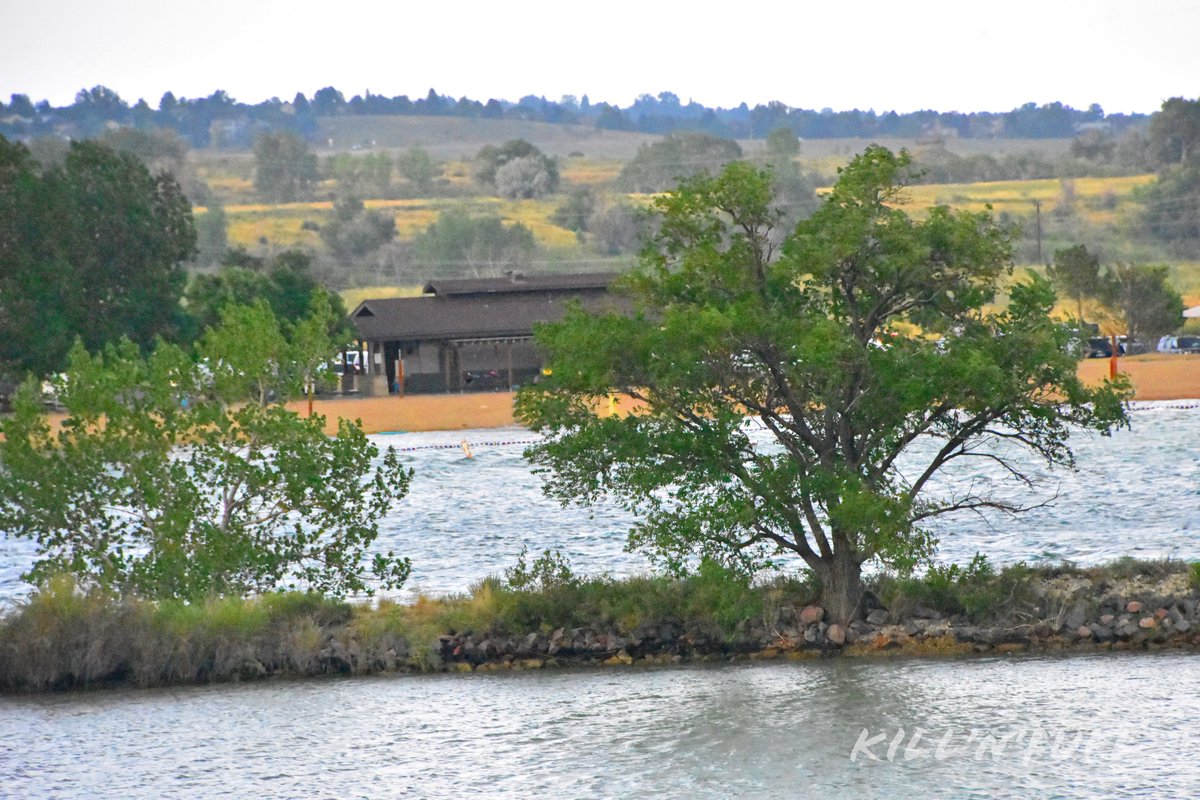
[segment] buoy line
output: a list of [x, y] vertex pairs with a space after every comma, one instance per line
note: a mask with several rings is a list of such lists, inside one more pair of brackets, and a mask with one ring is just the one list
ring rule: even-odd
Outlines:
[[1130, 405], [1130, 411], [1178, 410], [1189, 410], [1200, 409], [1200, 402], [1194, 403], [1165, 405], [1162, 401], [1133, 401]]
[[[471, 447], [491, 446], [489, 447], [504, 446], [526, 445], [536, 443], [541, 440], [533, 439], [525, 440], [504, 440], [469, 442]], [[399, 448], [393, 448], [398, 452], [408, 452], [432, 450], [447, 450], [462, 449], [462, 442], [458, 443], [429, 445]]]

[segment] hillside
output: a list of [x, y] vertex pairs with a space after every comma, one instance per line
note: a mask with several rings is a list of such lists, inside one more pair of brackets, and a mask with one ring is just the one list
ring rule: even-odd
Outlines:
[[576, 153], [595, 158], [625, 160], [632, 158], [641, 144], [660, 137], [651, 134], [600, 130], [592, 126], [555, 124], [514, 120], [466, 119], [446, 117], [380, 116], [321, 117], [313, 140], [320, 154], [372, 148], [400, 150], [418, 146], [438, 160], [454, 160], [472, 157], [482, 146], [498, 144], [511, 139], [524, 139], [533, 143], [548, 155], [561, 158]]

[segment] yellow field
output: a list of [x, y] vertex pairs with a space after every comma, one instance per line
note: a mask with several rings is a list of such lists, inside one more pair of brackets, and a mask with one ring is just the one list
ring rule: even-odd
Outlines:
[[[364, 205], [367, 209], [393, 212], [399, 239], [410, 240], [434, 223], [442, 211], [454, 207], [463, 207], [472, 213], [489, 213], [498, 215], [507, 223], [520, 223], [529, 227], [538, 241], [547, 247], [558, 248], [575, 246], [575, 233], [552, 224], [549, 220], [557, 205], [557, 200], [503, 200], [492, 197], [476, 197], [465, 200], [454, 198], [379, 200], [365, 200]], [[321, 224], [332, 214], [332, 204], [329, 200], [275, 205], [258, 203], [233, 205], [225, 207], [230, 245], [252, 248], [264, 242], [281, 247], [320, 247], [319, 233], [300, 227], [307, 221]], [[207, 213], [207, 209], [198, 206], [194, 212], [198, 217]]]
[[1030, 215], [1036, 201], [1042, 202], [1042, 213], [1047, 214], [1066, 204], [1090, 224], [1102, 225], [1115, 223], [1134, 191], [1154, 181], [1153, 174], [1106, 178], [1086, 178], [983, 182], [966, 184], [926, 184], [909, 187], [905, 196], [912, 210], [916, 211], [937, 205], [945, 205], [969, 211], [984, 211], [989, 205], [995, 213], [1007, 211], [1020, 216]]
[[618, 176], [623, 166], [623, 162], [615, 160], [607, 160], [583, 158], [568, 158], [560, 161], [559, 166], [560, 176], [566, 184], [601, 184], [610, 182]]

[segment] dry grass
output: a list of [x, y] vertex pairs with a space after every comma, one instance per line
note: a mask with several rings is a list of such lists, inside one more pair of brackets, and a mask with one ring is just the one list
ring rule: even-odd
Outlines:
[[288, 248], [317, 248], [322, 244], [317, 232], [302, 229], [303, 222], [312, 217], [297, 217], [293, 215], [257, 215], [253, 216], [232, 218], [228, 220], [227, 237], [230, 245], [252, 249], [261, 244], [267, 244]]
[[339, 294], [347, 310], [352, 310], [365, 300], [370, 299], [378, 299], [416, 297], [422, 294], [422, 286], [408, 286], [404, 287], [390, 286], [373, 286], [342, 290]]
[[947, 205], [954, 208], [976, 212], [985, 210], [990, 206], [994, 212], [1008, 211], [1018, 216], [1026, 216], [1033, 211], [1035, 201], [1042, 202], [1042, 214], [1049, 214], [1073, 197], [1074, 213], [1083, 212], [1088, 222], [1095, 224], [1110, 224], [1116, 221], [1119, 214], [1127, 208], [1136, 189], [1154, 181], [1153, 174], [1107, 178], [1042, 179], [1037, 180], [985, 182], [962, 184], [925, 184], [909, 187], [906, 193], [907, 208], [915, 213], [936, 205]]
[[570, 158], [562, 160], [559, 165], [561, 178], [568, 184], [577, 185], [592, 185], [608, 183], [616, 179], [624, 165], [623, 161], [610, 159], [578, 158]]

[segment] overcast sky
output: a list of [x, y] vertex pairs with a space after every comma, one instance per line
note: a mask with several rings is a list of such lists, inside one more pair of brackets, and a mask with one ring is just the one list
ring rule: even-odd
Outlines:
[[1193, 0], [1058, 0], [858, 2], [851, 0], [716, 3], [609, 0], [602, 2], [503, 2], [310, 0], [0, 0], [0, 99], [18, 92], [59, 105], [70, 103], [78, 89], [104, 84], [132, 103], [142, 96], [155, 108], [165, 90], [182, 97], [206, 96], [218, 89], [251, 104], [273, 96], [286, 100], [332, 84], [348, 97], [369, 90], [377, 94], [424, 96], [429, 89], [458, 98], [517, 100], [528, 93], [556, 100], [568, 94], [626, 106], [639, 94], [668, 91], [706, 105], [727, 107], [778, 100], [792, 107], [889, 110], [1006, 111], [1023, 104], [1059, 101], [1080, 109], [1097, 102], [1108, 112], [1152, 112], [1168, 97], [1200, 95], [1200, 3]]

